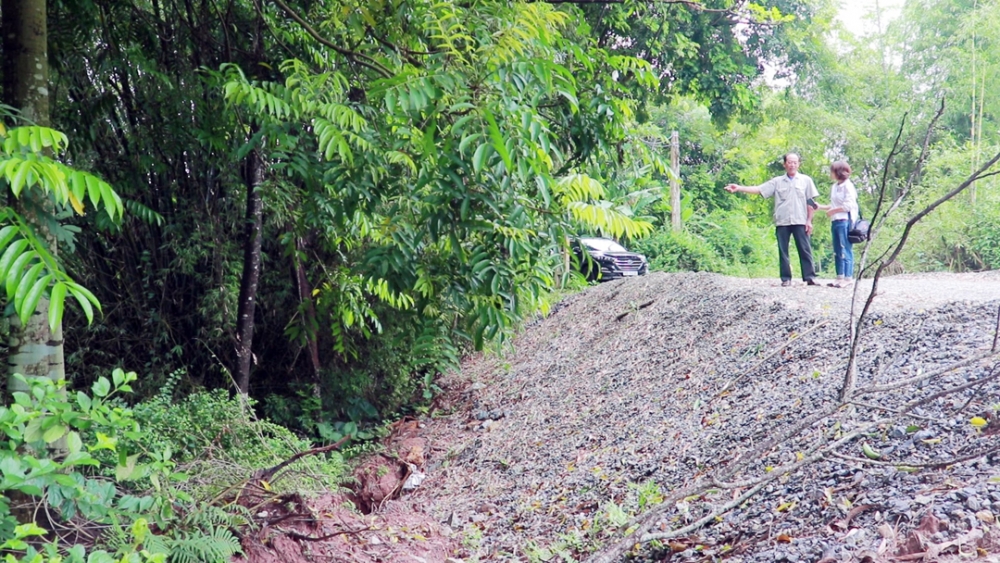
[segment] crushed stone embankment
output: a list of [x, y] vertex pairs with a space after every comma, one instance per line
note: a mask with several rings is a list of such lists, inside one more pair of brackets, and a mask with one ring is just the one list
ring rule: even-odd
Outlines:
[[[615, 535], [608, 510], [612, 503], [630, 514], [637, 509], [638, 487], [653, 484], [667, 492], [697, 481], [806, 416], [834, 406], [847, 364], [851, 290], [800, 285], [783, 289], [773, 280], [748, 280], [708, 274], [652, 274], [644, 277], [602, 284], [567, 299], [518, 338], [511, 354], [473, 358], [445, 382], [460, 398], [452, 415], [424, 420], [428, 442], [427, 478], [420, 490], [397, 501], [429, 514], [463, 545], [454, 556], [482, 560], [526, 560], [555, 547], [574, 557], [584, 557], [578, 546]], [[811, 450], [824, 433], [866, 432], [829, 458], [770, 484], [748, 502], [647, 556], [695, 559], [723, 555], [746, 561], [849, 560], [863, 553], [890, 556], [928, 513], [942, 523], [926, 540], [937, 545], [985, 527], [995, 505], [1000, 515], [1000, 488], [990, 479], [1000, 474], [989, 454], [949, 468], [899, 469], [897, 464], [928, 464], [983, 451], [998, 439], [968, 423], [973, 416], [989, 414], [1000, 401], [995, 380], [921, 404], [906, 416], [892, 418], [891, 410], [945, 388], [990, 376], [994, 363], [981, 360], [928, 381], [885, 393], [866, 393], [853, 408], [826, 418], [747, 464], [733, 480], [753, 480]], [[936, 275], [883, 278], [864, 331], [858, 386], [880, 385], [934, 371], [991, 349], [1000, 301], [1000, 276], [993, 274]], [[683, 502], [667, 511], [656, 529], [668, 532], [698, 519], [741, 491], [724, 489]], [[881, 464], [862, 463], [862, 442], [881, 455]], [[862, 280], [857, 291], [862, 296], [872, 281]]]

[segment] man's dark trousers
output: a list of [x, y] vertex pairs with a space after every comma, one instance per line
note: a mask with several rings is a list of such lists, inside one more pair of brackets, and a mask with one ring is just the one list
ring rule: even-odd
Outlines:
[[812, 279], [816, 276], [811, 249], [810, 239], [805, 230], [805, 225], [776, 226], [776, 235], [779, 253], [780, 275], [782, 281], [790, 281], [792, 277], [789, 255], [789, 238], [794, 237], [803, 279], [807, 281]]

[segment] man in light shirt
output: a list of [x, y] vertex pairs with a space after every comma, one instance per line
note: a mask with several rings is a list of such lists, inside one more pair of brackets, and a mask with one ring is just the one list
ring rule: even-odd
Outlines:
[[788, 251], [790, 238], [794, 238], [799, 259], [803, 280], [808, 285], [820, 285], [815, 281], [816, 274], [811, 249], [812, 217], [819, 205], [814, 201], [819, 194], [812, 179], [808, 175], [798, 173], [801, 158], [795, 153], [786, 153], [783, 158], [786, 174], [772, 179], [758, 186], [743, 186], [735, 184], [729, 184], [724, 188], [731, 193], [740, 192], [760, 195], [766, 198], [774, 198], [774, 220], [779, 253], [781, 286], [791, 286], [792, 275]]

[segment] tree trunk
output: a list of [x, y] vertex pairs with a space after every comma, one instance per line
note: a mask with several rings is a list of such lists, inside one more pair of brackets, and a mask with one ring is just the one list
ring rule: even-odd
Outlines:
[[[4, 103], [20, 111], [20, 117], [27, 123], [42, 126], [50, 126], [47, 44], [47, 23], [46, 0], [0, 0], [0, 74], [3, 78], [1, 98]], [[48, 300], [42, 298], [24, 327], [16, 313], [8, 316], [9, 328], [7, 394], [28, 390], [25, 384], [12, 377], [15, 373], [31, 377], [46, 377], [57, 382], [65, 380], [62, 330], [60, 325], [51, 331], [47, 320]], [[34, 213], [25, 213], [23, 209], [41, 209], [42, 214], [52, 209], [51, 201], [46, 197], [38, 197], [33, 190], [26, 190], [21, 198], [36, 198], [30, 206], [20, 206], [23, 216], [34, 224], [40, 238], [47, 242], [52, 253], [56, 254], [56, 241]], [[33, 522], [35, 502], [22, 492], [9, 491], [11, 513], [19, 523]], [[67, 451], [65, 438], [48, 445], [55, 457]]]
[[[21, 117], [27, 122], [42, 126], [49, 126], [48, 62], [47, 55], [47, 16], [45, 0], [1, 0], [0, 4], [2, 49], [3, 102], [21, 111]], [[62, 330], [59, 326], [51, 332], [47, 321], [48, 300], [42, 299], [26, 325], [22, 326], [16, 314], [9, 316], [10, 332], [8, 366], [8, 376], [18, 373], [28, 376], [44, 376], [56, 381], [65, 380]], [[35, 225], [40, 237], [47, 241], [51, 252], [56, 253], [55, 240], [37, 217], [30, 213], [25, 213], [25, 217]], [[22, 209], [43, 209], [43, 213], [52, 208], [48, 198], [39, 198], [30, 206], [22, 206]], [[24, 390], [24, 385], [9, 376], [8, 391]], [[33, 190], [27, 190], [22, 197], [33, 197]]]
[[311, 286], [306, 275], [305, 269], [299, 257], [304, 254], [306, 242], [299, 237], [296, 241], [296, 251], [293, 258], [294, 273], [303, 315], [303, 324], [307, 337], [307, 347], [312, 368], [311, 379], [312, 394], [317, 400], [318, 404], [322, 406], [321, 366], [319, 356], [317, 335], [318, 327], [315, 306], [313, 299]]
[[263, 163], [257, 150], [252, 150], [247, 157], [245, 164], [244, 181], [247, 189], [246, 232], [243, 268], [239, 298], [236, 337], [236, 348], [237, 360], [236, 381], [239, 392], [245, 395], [249, 392], [250, 371], [253, 357], [252, 350], [256, 296], [261, 272], [262, 202], [260, 187], [263, 182]]
[[49, 126], [48, 68], [47, 49], [47, 21], [46, 2], [42, 0], [0, 0], [2, 50], [3, 101], [21, 112], [25, 120], [37, 125]]

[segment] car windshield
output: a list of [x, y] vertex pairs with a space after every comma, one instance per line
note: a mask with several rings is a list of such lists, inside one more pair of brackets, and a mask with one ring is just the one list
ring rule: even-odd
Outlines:
[[612, 240], [599, 238], [592, 239], [582, 239], [583, 244], [589, 249], [591, 250], [607, 252], [628, 252], [625, 248]]

